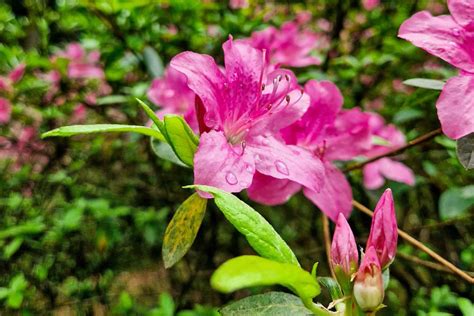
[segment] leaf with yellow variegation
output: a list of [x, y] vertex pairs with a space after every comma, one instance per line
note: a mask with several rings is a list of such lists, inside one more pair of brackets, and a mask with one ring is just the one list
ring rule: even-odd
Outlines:
[[163, 242], [162, 252], [165, 268], [171, 267], [185, 255], [193, 243], [203, 219], [205, 212], [207, 203], [207, 199], [200, 197], [198, 193], [194, 193], [180, 205], [166, 229]]

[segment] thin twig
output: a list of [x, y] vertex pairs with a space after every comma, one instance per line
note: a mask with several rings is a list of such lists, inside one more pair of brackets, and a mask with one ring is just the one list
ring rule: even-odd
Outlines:
[[360, 169], [365, 166], [365, 165], [385, 157], [395, 156], [412, 147], [418, 145], [431, 139], [443, 133], [442, 132], [441, 128], [437, 128], [439, 129], [434, 130], [423, 135], [409, 142], [405, 145], [401, 147], [392, 150], [386, 153], [375, 156], [364, 161], [350, 166], [343, 171], [346, 173], [355, 170]]
[[[466, 272], [460, 269], [450, 262], [441, 256], [407, 233], [398, 228], [398, 233], [400, 237], [420, 250], [428, 254], [429, 255], [441, 264], [452, 271], [455, 274], [472, 284], [474, 283], [474, 278], [472, 277]], [[352, 199], [352, 204], [355, 208], [368, 215], [372, 217], [373, 216], [373, 212], [365, 206], [358, 202]]]
[[424, 260], [417, 257], [413, 256], [403, 253], [397, 253], [397, 257], [401, 258], [408, 261], [412, 262], [418, 265], [423, 266], [430, 269], [448, 273], [454, 274], [454, 272], [444, 266], [440, 264]]
[[325, 248], [328, 264], [332, 277], [335, 278], [335, 274], [331, 264], [331, 253], [330, 251], [331, 247], [331, 243], [329, 225], [329, 221], [327, 216], [323, 213], [320, 214], [322, 214], [322, 218], [323, 232]]

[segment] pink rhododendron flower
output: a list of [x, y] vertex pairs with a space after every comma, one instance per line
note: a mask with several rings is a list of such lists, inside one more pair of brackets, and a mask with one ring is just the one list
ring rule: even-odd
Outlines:
[[233, 9], [239, 9], [248, 8], [249, 4], [249, 1], [247, 0], [230, 0], [229, 2], [229, 6]]
[[[337, 87], [332, 82], [310, 80], [305, 86], [305, 92], [311, 97], [311, 105], [301, 119], [281, 131], [282, 136], [288, 144], [299, 146], [312, 152], [314, 156], [323, 161], [325, 182], [319, 192], [305, 186], [303, 190], [306, 197], [319, 207], [334, 222], [341, 211], [347, 217], [351, 210], [352, 191], [345, 177], [325, 156], [326, 152], [325, 143], [327, 135], [326, 131], [332, 127], [342, 106], [343, 98]], [[257, 179], [247, 191], [250, 198], [262, 204], [273, 205], [285, 203], [292, 195], [300, 190], [301, 186], [290, 183], [289, 180], [281, 180], [259, 175]], [[272, 187], [279, 188], [277, 196], [273, 191]]]
[[167, 114], [181, 114], [192, 128], [196, 131], [198, 130], [198, 125], [195, 110], [195, 95], [193, 91], [188, 88], [186, 76], [172, 67], [167, 67], [163, 77], [161, 78], [154, 79], [147, 93], [149, 99], [161, 108], [156, 114], [161, 118]]
[[70, 121], [71, 123], [75, 124], [82, 123], [86, 120], [87, 112], [86, 106], [83, 104], [79, 103], [74, 107]]
[[367, 242], [366, 249], [374, 248], [380, 262], [381, 268], [386, 268], [394, 260], [397, 248], [398, 232], [394, 203], [392, 193], [390, 189], [387, 189], [378, 202], [375, 209], [372, 221], [370, 233]]
[[311, 55], [318, 47], [319, 35], [309, 30], [301, 29], [300, 23], [292, 22], [285, 22], [279, 30], [274, 27], [269, 27], [261, 31], [253, 32], [250, 38], [242, 40], [248, 43], [254, 47], [261, 50], [266, 50], [266, 58], [268, 62], [276, 67], [280, 66], [301, 67], [312, 65], [317, 65], [321, 63], [320, 59]]
[[9, 122], [10, 121], [11, 111], [11, 105], [9, 101], [10, 100], [0, 97], [0, 124], [4, 124]]
[[448, 5], [451, 15], [432, 16], [429, 12], [425, 11], [418, 12], [401, 25], [398, 36], [411, 42], [431, 54], [444, 60], [460, 70], [460, 74], [447, 81], [436, 104], [438, 116], [444, 133], [452, 139], [458, 139], [474, 132], [474, 3], [470, 0], [448, 0]]
[[100, 53], [98, 51], [94, 51], [87, 53], [82, 46], [78, 43], [72, 43], [67, 46], [65, 50], [57, 53], [55, 57], [60, 57], [69, 60], [68, 69], [68, 77], [75, 79], [103, 79], [105, 76], [103, 69], [98, 65], [100, 57]]
[[374, 9], [380, 5], [380, 0], [362, 0], [362, 5], [366, 11], [367, 10], [370, 11]]
[[369, 247], [363, 258], [355, 279], [353, 290], [353, 294], [356, 301], [363, 311], [375, 311], [383, 301], [384, 293], [382, 270], [374, 247]]
[[264, 53], [243, 42], [230, 39], [223, 44], [225, 69], [221, 70], [211, 56], [187, 52], [181, 53], [172, 59], [171, 66], [185, 75], [190, 89], [197, 95], [198, 105], [203, 107], [198, 116], [202, 132], [198, 149], [194, 158], [194, 173], [195, 183], [215, 186], [230, 192], [238, 192], [249, 187], [256, 172], [279, 179], [288, 179], [318, 192], [322, 185], [323, 169], [321, 161], [310, 152], [297, 146], [287, 145], [278, 137], [278, 131], [302, 117], [309, 105], [309, 96], [301, 91], [292, 72], [285, 70], [277, 70], [268, 74]]
[[19, 81], [20, 81], [24, 74], [26, 68], [26, 64], [21, 64], [16, 67], [6, 76], [0, 76], [0, 91], [4, 91], [11, 92], [13, 91], [13, 84]]
[[331, 264], [334, 270], [341, 269], [345, 275], [349, 276], [357, 270], [359, 257], [357, 247], [353, 233], [346, 219], [342, 213], [339, 213], [337, 220], [332, 242], [331, 247]]

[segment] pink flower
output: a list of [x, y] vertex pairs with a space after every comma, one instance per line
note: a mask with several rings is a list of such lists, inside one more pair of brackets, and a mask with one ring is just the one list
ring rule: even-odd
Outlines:
[[350, 276], [357, 270], [359, 257], [357, 247], [353, 233], [346, 219], [342, 213], [339, 213], [331, 246], [331, 264], [336, 272], [339, 268], [346, 276]]
[[167, 114], [179, 114], [183, 115], [188, 124], [196, 131], [198, 130], [198, 125], [194, 106], [195, 100], [195, 94], [187, 85], [187, 80], [185, 75], [171, 67], [167, 67], [163, 77], [161, 78], [154, 79], [147, 93], [149, 99], [155, 104], [162, 108], [156, 114], [161, 118]]
[[362, 5], [366, 11], [367, 10], [370, 11], [374, 9], [380, 5], [380, 0], [362, 0]]
[[70, 121], [71, 123], [75, 124], [84, 122], [87, 116], [87, 110], [85, 105], [80, 103], [74, 107], [72, 115]]
[[434, 17], [427, 11], [418, 12], [401, 25], [398, 36], [411, 42], [431, 54], [444, 60], [460, 70], [460, 74], [447, 81], [436, 104], [438, 116], [444, 133], [452, 139], [458, 139], [474, 132], [474, 3], [470, 0], [449, 0], [448, 5], [451, 15], [443, 15]]
[[375, 311], [383, 301], [384, 295], [383, 279], [380, 264], [375, 249], [370, 246], [362, 259], [361, 265], [356, 276], [353, 289], [353, 294], [357, 303], [363, 311]]
[[375, 209], [372, 221], [369, 237], [367, 242], [366, 249], [374, 248], [383, 269], [385, 269], [394, 260], [397, 248], [398, 231], [395, 210], [392, 193], [390, 189], [387, 189], [378, 202]]
[[0, 91], [4, 91], [11, 92], [13, 91], [13, 84], [19, 82], [23, 76], [26, 66], [24, 63], [20, 64], [11, 71], [6, 77], [4, 76], [0, 76]]
[[277, 137], [278, 131], [297, 120], [304, 114], [309, 105], [309, 97], [299, 89], [292, 71], [278, 70], [267, 75], [263, 52], [239, 41], [235, 42], [230, 39], [223, 44], [225, 69], [221, 70], [210, 56], [187, 52], [181, 53], [172, 59], [171, 66], [186, 76], [188, 86], [197, 96], [202, 105], [198, 119], [203, 127], [199, 146], [194, 158], [194, 171], [195, 183], [215, 186], [230, 192], [238, 192], [249, 187], [256, 171], [278, 179], [289, 179], [316, 191], [321, 188], [323, 172], [322, 162], [308, 151], [298, 147], [287, 145]]
[[233, 9], [239, 9], [248, 8], [249, 4], [248, 0], [230, 0], [229, 2], [229, 6]]
[[269, 27], [261, 31], [253, 32], [250, 38], [242, 40], [261, 50], [266, 49], [266, 60], [271, 64], [275, 66], [303, 67], [311, 65], [318, 65], [321, 63], [320, 59], [311, 55], [318, 47], [319, 35], [309, 30], [302, 30], [299, 24], [295, 22], [287, 22], [278, 29], [273, 27]]
[[78, 43], [71, 43], [66, 47], [65, 51], [61, 51], [55, 55], [57, 57], [61, 57], [69, 60], [68, 71], [68, 77], [75, 79], [104, 79], [105, 75], [103, 70], [98, 64], [100, 58], [100, 54], [98, 51], [94, 51], [87, 53], [82, 46]]
[[4, 124], [9, 122], [10, 121], [11, 113], [11, 105], [9, 101], [9, 100], [0, 97], [0, 124]]
[[[325, 142], [328, 135], [324, 132], [333, 125], [342, 106], [343, 98], [338, 88], [332, 82], [310, 80], [305, 86], [305, 91], [311, 98], [310, 106], [302, 118], [281, 131], [282, 136], [288, 144], [299, 146], [312, 152], [314, 157], [323, 161], [325, 182], [319, 191], [303, 186], [304, 195], [316, 205], [334, 222], [341, 211], [347, 218], [352, 208], [351, 202], [352, 198], [352, 191], [343, 173], [336, 168], [329, 160], [325, 159]], [[248, 191], [249, 197], [255, 201], [268, 205], [284, 204], [291, 196], [300, 190], [301, 186], [286, 179], [281, 180], [262, 175], [258, 176]]]

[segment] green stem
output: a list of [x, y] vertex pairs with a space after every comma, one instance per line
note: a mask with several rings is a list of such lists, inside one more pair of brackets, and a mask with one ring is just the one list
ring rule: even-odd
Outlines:
[[332, 313], [334, 312], [329, 311], [323, 307], [317, 305], [313, 302], [311, 298], [307, 298], [307, 299], [302, 300], [303, 303], [314, 315], [321, 316], [337, 315], [337, 313]]
[[345, 305], [344, 316], [351, 316], [353, 315], [352, 310], [352, 298], [350, 298], [345, 301]]

